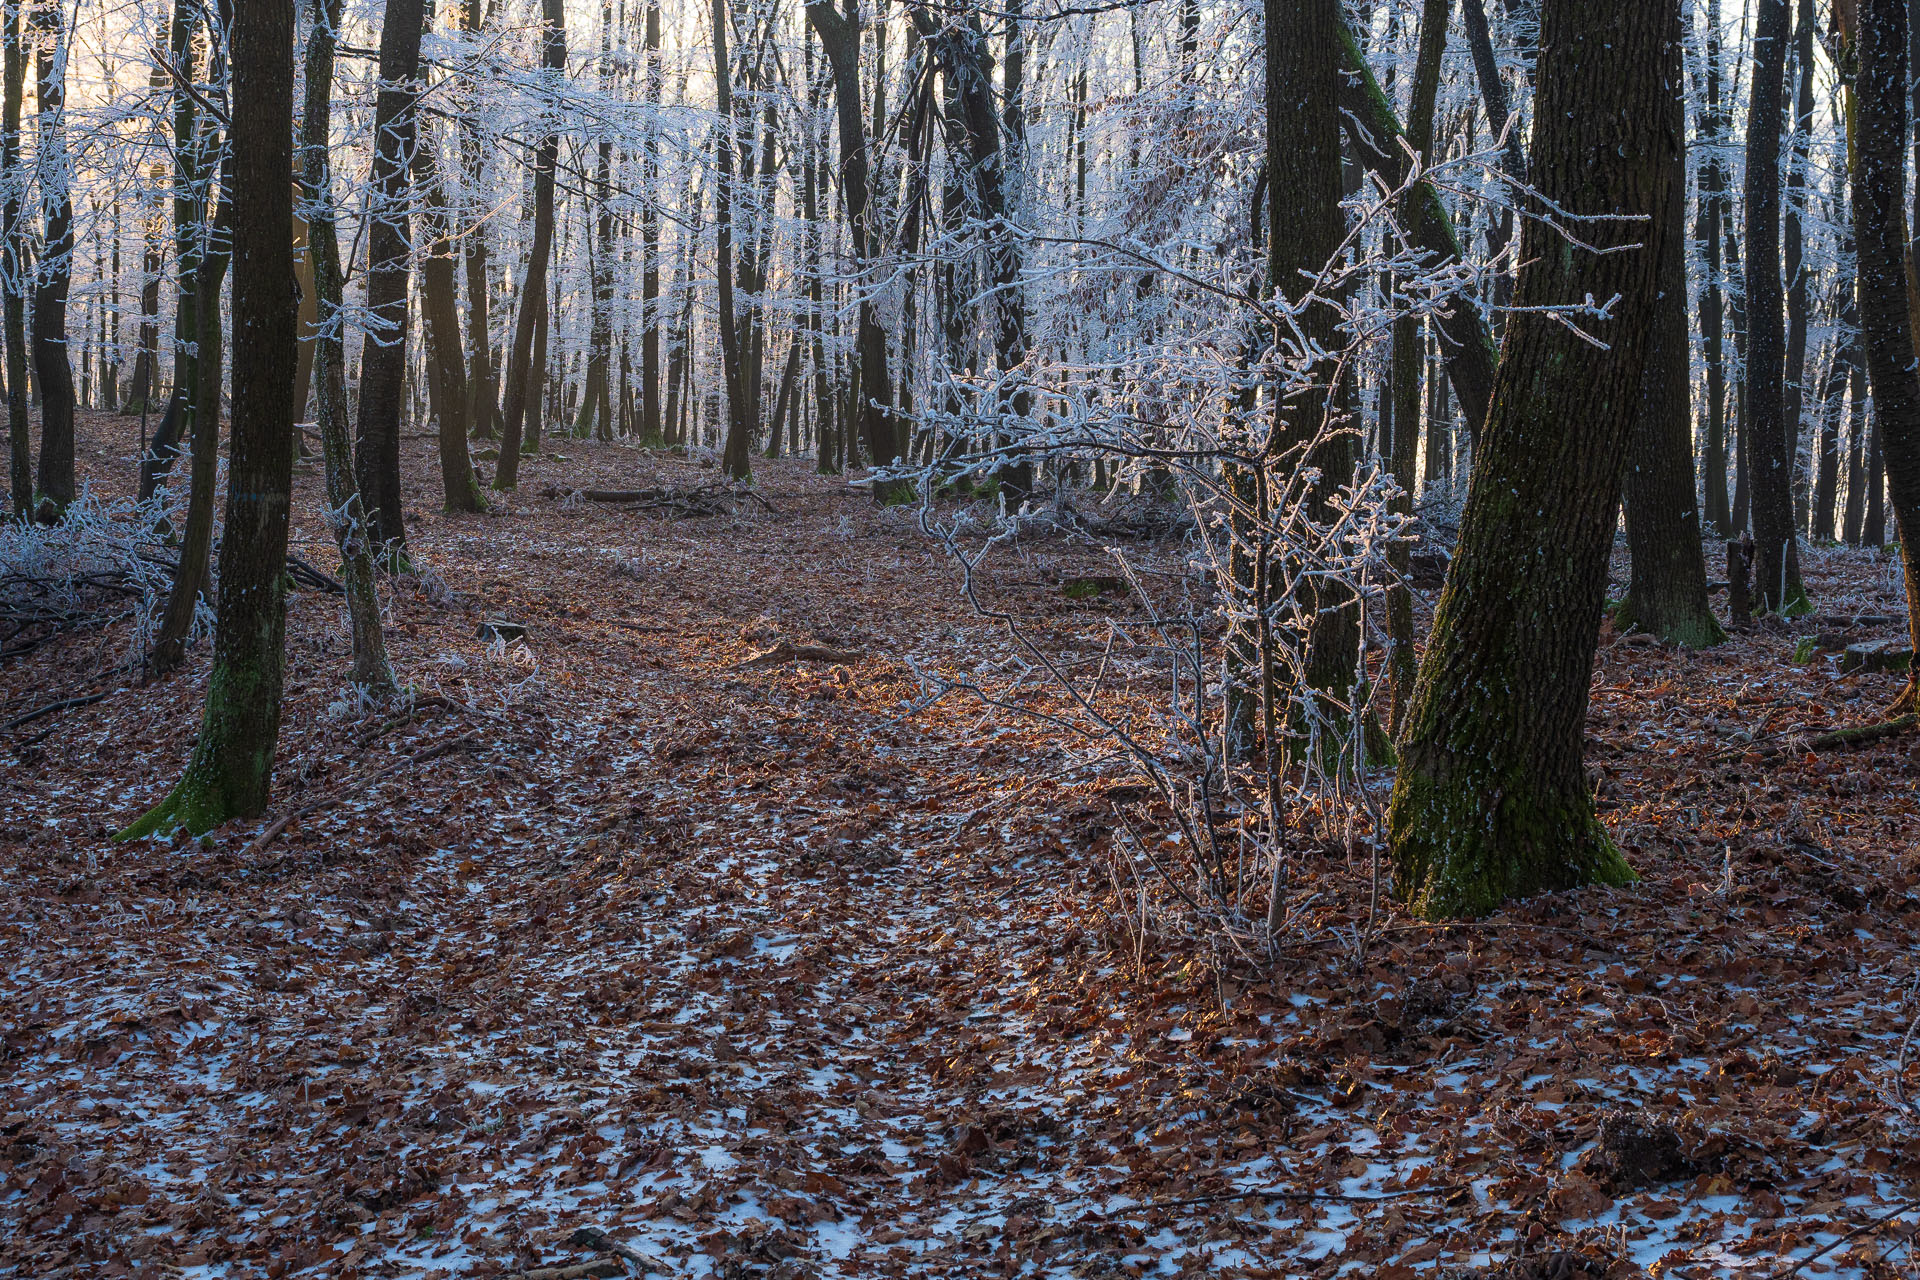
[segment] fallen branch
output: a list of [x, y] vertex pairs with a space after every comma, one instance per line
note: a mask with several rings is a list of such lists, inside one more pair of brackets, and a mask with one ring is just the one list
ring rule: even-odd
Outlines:
[[1810, 1264], [1824, 1257], [1835, 1250], [1882, 1226], [1903, 1214], [1920, 1208], [1920, 1200], [1913, 1200], [1905, 1203], [1886, 1214], [1854, 1228], [1818, 1251], [1798, 1261], [1790, 1268], [1774, 1273], [1768, 1280], [1789, 1280]]
[[651, 1272], [672, 1276], [675, 1272], [664, 1260], [614, 1240], [598, 1227], [584, 1226], [573, 1231], [571, 1240], [574, 1244], [599, 1249]]
[[47, 704], [12, 720], [0, 727], [0, 731], [9, 731], [23, 726], [45, 716], [69, 709], [93, 704], [101, 701], [110, 696], [112, 689], [100, 693], [72, 697]]
[[844, 665], [851, 665], [865, 660], [866, 654], [782, 640], [766, 650], [752, 655], [737, 665], [737, 669], [765, 667], [788, 661], [813, 661]]
[[1817, 751], [1866, 745], [1899, 735], [1912, 729], [1920, 722], [1920, 716], [1909, 713], [1869, 725], [1838, 729], [1815, 737], [1810, 744], [1811, 749]]
[[257, 855], [295, 821], [337, 806], [382, 780], [406, 768], [459, 751], [479, 750], [484, 745], [473, 737], [463, 737], [414, 752], [392, 765], [348, 786], [332, 796], [288, 813], [273, 822], [241, 852], [242, 859]]

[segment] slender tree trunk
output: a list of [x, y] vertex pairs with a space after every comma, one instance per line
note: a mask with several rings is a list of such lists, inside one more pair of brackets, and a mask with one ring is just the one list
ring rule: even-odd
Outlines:
[[41, 445], [38, 461], [38, 488], [41, 499], [61, 511], [75, 498], [74, 377], [68, 350], [67, 313], [75, 246], [65, 133], [66, 30], [63, 7], [56, 3], [35, 7], [31, 26], [36, 44], [38, 173], [44, 231], [33, 301], [34, 375], [41, 407]]
[[[655, 205], [659, 184], [658, 137], [650, 123], [643, 144], [643, 180], [646, 199], [642, 207], [642, 322], [640, 438], [649, 444], [662, 440], [661, 402], [659, 253], [660, 249], [659, 219]], [[661, 100], [661, 9], [659, 0], [646, 0], [645, 41], [645, 70], [646, 100], [657, 107]]]
[[383, 555], [396, 565], [405, 564], [406, 551], [399, 463], [400, 428], [406, 397], [405, 371], [408, 333], [408, 294], [412, 234], [407, 192], [409, 163], [416, 143], [423, 0], [387, 0], [381, 34], [367, 241], [366, 300], [369, 322], [362, 348], [355, 461], [358, 484]]
[[422, 228], [427, 248], [420, 270], [428, 378], [437, 391], [437, 438], [446, 511], [476, 513], [486, 509], [468, 450], [466, 413], [469, 399], [459, 322], [452, 228], [444, 186], [432, 150], [423, 143], [414, 154], [417, 185], [422, 194]]
[[[499, 390], [492, 355], [488, 240], [485, 219], [476, 216], [469, 220], [464, 217], [464, 259], [468, 305], [468, 333], [470, 376], [470, 430], [476, 439], [498, 438]], [[485, 152], [478, 125], [479, 106], [476, 90], [464, 104], [461, 122], [462, 164], [470, 184], [478, 185], [485, 168]], [[477, 36], [482, 30], [480, 0], [462, 0], [462, 31]]]
[[1705, 369], [1704, 507], [1707, 524], [1723, 537], [1732, 533], [1731, 501], [1727, 486], [1727, 437], [1721, 228], [1724, 217], [1726, 177], [1719, 150], [1727, 125], [1720, 101], [1721, 59], [1719, 32], [1719, 0], [1707, 0], [1707, 24], [1703, 48], [1705, 97], [1700, 126], [1703, 154], [1695, 235], [1701, 241], [1705, 267], [1699, 305], [1699, 326]]
[[[533, 193], [534, 215], [530, 253], [508, 365], [501, 448], [492, 488], [509, 491], [517, 486], [518, 460], [523, 446], [525, 422], [530, 410], [538, 416], [539, 382], [545, 371], [534, 363], [533, 342], [537, 316], [543, 311], [554, 229], [554, 206], [559, 137], [551, 125], [535, 152]], [[542, 69], [555, 80], [565, 74], [566, 56], [563, 0], [543, 0]]]
[[341, 19], [342, 0], [308, 0], [313, 19], [306, 54], [301, 149], [301, 177], [318, 309], [318, 324], [313, 344], [317, 423], [321, 435], [327, 494], [328, 521], [340, 550], [353, 647], [351, 682], [381, 701], [398, 692], [385, 649], [376, 587], [372, 530], [358, 489], [353, 466], [345, 368], [344, 321], [344, 279], [338, 240], [329, 151], [334, 60]]
[[1805, 522], [1806, 478], [1799, 464], [1799, 448], [1805, 404], [1809, 286], [1813, 270], [1804, 262], [1805, 238], [1803, 225], [1808, 196], [1809, 137], [1813, 118], [1813, 14], [1811, 0], [1798, 0], [1794, 42], [1794, 63], [1797, 85], [1789, 132], [1784, 213], [1783, 258], [1787, 314], [1783, 400], [1785, 450], [1793, 528], [1802, 528]]
[[[1338, 93], [1343, 125], [1356, 155], [1395, 189], [1404, 183], [1409, 172], [1407, 157], [1400, 144], [1404, 133], [1350, 28], [1343, 21], [1339, 29], [1342, 46]], [[1476, 439], [1487, 412], [1499, 352], [1477, 306], [1459, 305], [1434, 318], [1442, 338], [1441, 350], [1448, 376], [1465, 417], [1470, 437]], [[1408, 230], [1415, 245], [1432, 256], [1437, 266], [1466, 260], [1450, 218], [1435, 188], [1423, 181], [1409, 191], [1409, 199], [1419, 211]]]
[[[1904, 0], [1864, 0], [1860, 6], [1856, 82], [1857, 162], [1854, 168], [1853, 197], [1863, 343], [1873, 391], [1876, 445], [1883, 449], [1894, 514], [1900, 536], [1910, 634], [1920, 639], [1920, 482], [1920, 378], [1915, 369], [1915, 335], [1908, 306], [1909, 268], [1906, 257], [1904, 146], [1907, 127], [1909, 18]], [[1920, 672], [1909, 672], [1909, 682], [1888, 714], [1915, 711]]]
[[[860, 30], [856, 13], [840, 14], [830, 3], [818, 2], [806, 5], [808, 20], [820, 39], [834, 78], [841, 150], [841, 179], [849, 236], [861, 274], [858, 299], [859, 422], [873, 465], [887, 465], [904, 452], [904, 440], [892, 413], [892, 386], [888, 368], [888, 342], [870, 292], [875, 282], [868, 278], [877, 250], [870, 214], [869, 150], [862, 115], [859, 73]], [[905, 492], [904, 484], [876, 484], [872, 490], [875, 501], [887, 501]], [[992, 129], [997, 147], [998, 125]]]
[[[1686, 160], [1683, 143], [1671, 151], [1665, 211], [1659, 226], [1657, 298], [1642, 384], [1642, 401], [1622, 489], [1631, 567], [1629, 590], [1616, 620], [1693, 650], [1708, 647], [1726, 638], [1709, 605], [1692, 442], [1691, 385], [1686, 264]], [[1684, 140], [1684, 107], [1676, 84], [1662, 94], [1660, 106], [1672, 138]], [[1677, 48], [1681, 36], [1677, 24], [1671, 38]]]
[[172, 201], [176, 293], [173, 344], [173, 386], [164, 412], [142, 461], [139, 496], [148, 499], [168, 474], [181, 438], [191, 428], [189, 404], [195, 381], [189, 335], [198, 332], [195, 287], [197, 277], [199, 229], [204, 218], [203, 166], [204, 148], [197, 102], [187, 87], [197, 80], [193, 40], [199, 6], [195, 0], [175, 0], [169, 34], [169, 58], [172, 64], [174, 181]]
[[[1618, 299], [1609, 321], [1590, 321], [1608, 346], [1599, 350], [1547, 316], [1518, 310], [1510, 320], [1455, 556], [1416, 686], [1387, 822], [1398, 891], [1423, 918], [1484, 914], [1513, 897], [1590, 882], [1623, 883], [1633, 876], [1597, 819], [1582, 763], [1584, 723], [1623, 472], [1640, 402], [1642, 370], [1658, 304], [1658, 253], [1646, 246], [1597, 255], [1569, 246], [1540, 221], [1523, 226], [1515, 304], [1524, 309], [1585, 297]], [[1660, 244], [1674, 162], [1663, 98], [1680, 82], [1674, 0], [1544, 0], [1530, 181], [1559, 207], [1647, 220], [1593, 224], [1599, 247]]]
[[247, 106], [234, 114], [234, 328], [245, 340], [237, 343], [233, 371], [233, 428], [214, 656], [201, 732], [182, 779], [167, 798], [121, 835], [123, 839], [183, 827], [199, 834], [235, 817], [257, 816], [267, 803], [281, 714], [285, 615], [285, 562], [292, 470], [292, 395], [298, 340], [292, 248], [293, 0], [243, 0], [232, 23], [233, 101]]
[[734, 257], [732, 233], [732, 190], [736, 141], [731, 99], [731, 71], [726, 52], [727, 0], [712, 0], [713, 51], [720, 125], [716, 132], [715, 231], [719, 334], [728, 417], [723, 460], [724, 472], [735, 481], [750, 478], [751, 422], [753, 412], [746, 400], [734, 296]]
[[1867, 395], [1867, 374], [1864, 351], [1857, 332], [1849, 338], [1848, 487], [1843, 519], [1842, 539], [1849, 546], [1862, 545], [1866, 500], [1866, 440], [1868, 432]]
[[1760, 609], [1788, 613], [1809, 608], [1800, 576], [1791, 495], [1790, 425], [1786, 418], [1782, 310], [1779, 171], [1783, 73], [1788, 37], [1786, 0], [1759, 0], [1750, 100], [1744, 200], [1747, 221], [1746, 294], [1748, 328], [1747, 439], [1752, 448], [1747, 464], [1755, 542], [1755, 597]]
[[34, 505], [30, 427], [27, 396], [25, 320], [26, 270], [21, 250], [20, 137], [25, 61], [21, 38], [20, 0], [5, 0], [0, 10], [0, 40], [4, 46], [4, 105], [0, 107], [0, 179], [5, 185], [4, 205], [0, 207], [0, 290], [4, 291], [4, 332], [12, 510], [15, 518], [28, 518]]

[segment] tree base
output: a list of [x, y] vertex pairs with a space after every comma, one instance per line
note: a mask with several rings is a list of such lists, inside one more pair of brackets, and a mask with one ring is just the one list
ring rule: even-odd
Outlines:
[[1721, 623], [1707, 607], [1666, 610], [1645, 606], [1631, 594], [1614, 609], [1612, 616], [1616, 630], [1623, 632], [1635, 628], [1655, 636], [1662, 642], [1694, 650], [1704, 650], [1724, 642], [1728, 636]]
[[[1420, 919], [1482, 918], [1506, 903], [1538, 893], [1564, 890], [1591, 884], [1621, 886], [1638, 879], [1586, 801], [1566, 802], [1523, 785], [1491, 786], [1470, 777], [1438, 777], [1420, 768], [1404, 767], [1394, 790], [1388, 817], [1388, 835], [1394, 854], [1397, 894]], [[1487, 796], [1495, 797], [1490, 813]]]
[[166, 798], [136, 821], [113, 837], [118, 843], [150, 836], [168, 836], [181, 829], [197, 837], [238, 815], [231, 811], [225, 797], [215, 788], [200, 782], [198, 770], [190, 768], [187, 773]]

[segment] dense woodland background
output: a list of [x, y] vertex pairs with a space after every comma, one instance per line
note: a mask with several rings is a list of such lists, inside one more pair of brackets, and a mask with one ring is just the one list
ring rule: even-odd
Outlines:
[[0, 575], [0, 1273], [30, 1275], [1335, 1276], [1907, 1275], [1920, 1215], [1914, 631], [1920, 616], [1920, 311], [1920, 29], [1902, 0], [1034, 0], [785, 4], [778, 0], [0, 0], [0, 348], [10, 456]]

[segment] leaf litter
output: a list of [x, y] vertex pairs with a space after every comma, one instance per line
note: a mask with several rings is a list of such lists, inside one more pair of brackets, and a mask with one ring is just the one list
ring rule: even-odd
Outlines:
[[[489, 517], [440, 516], [416, 487], [412, 543], [434, 578], [388, 583], [392, 655], [417, 695], [407, 710], [364, 709], [342, 694], [346, 622], [331, 596], [290, 598], [286, 716], [272, 809], [200, 841], [108, 842], [176, 777], [196, 728], [207, 660], [150, 687], [106, 666], [122, 642], [103, 634], [43, 645], [7, 669], [0, 721], [72, 693], [109, 694], [13, 736], [0, 767], [0, 1270], [31, 1276], [460, 1276], [655, 1273], [691, 1276], [1903, 1276], [1919, 1217], [1920, 1123], [1905, 1105], [1920, 1083], [1903, 1042], [1920, 1007], [1911, 939], [1920, 915], [1914, 736], [1813, 753], [1812, 732], [1871, 719], [1899, 677], [1840, 671], [1839, 655], [1802, 643], [1820, 623], [1760, 624], [1704, 654], [1603, 637], [1588, 748], [1601, 813], [1643, 878], [1634, 888], [1542, 896], [1475, 925], [1431, 927], [1387, 914], [1358, 962], [1367, 860], [1329, 851], [1296, 866], [1302, 940], [1264, 974], [1212, 964], [1170, 930], [1131, 930], [1108, 871], [1120, 766], [1041, 724], [949, 700], [919, 707], [915, 669], [1006, 669], [1014, 648], [967, 609], [909, 517], [790, 463], [761, 464], [762, 503], [694, 516], [534, 497], [539, 490], [693, 490], [709, 479], [694, 462], [573, 440]], [[1060, 646], [1094, 653], [1118, 603], [1058, 587], [1107, 566], [1097, 545], [1041, 535], [995, 585]], [[1812, 547], [1806, 568], [1824, 615], [1898, 613], [1897, 582], [1880, 554]], [[129, 425], [84, 415], [82, 468], [104, 490], [131, 486]], [[326, 565], [316, 473], [301, 471], [295, 552]], [[1179, 571], [1177, 544], [1142, 551]]]

